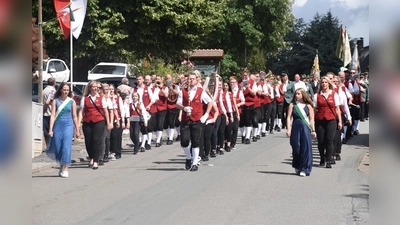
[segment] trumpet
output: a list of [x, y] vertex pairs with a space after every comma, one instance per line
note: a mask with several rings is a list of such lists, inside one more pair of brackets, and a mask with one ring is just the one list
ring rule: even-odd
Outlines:
[[156, 81], [156, 85], [155, 83], [156, 87], [157, 87], [161, 89], [163, 85], [160, 81]]

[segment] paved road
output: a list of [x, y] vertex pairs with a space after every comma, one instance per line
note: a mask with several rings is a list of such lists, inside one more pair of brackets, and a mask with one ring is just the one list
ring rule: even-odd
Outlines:
[[369, 152], [369, 125], [367, 121], [360, 125], [360, 135], [356, 136], [343, 146], [342, 161], [338, 162], [332, 169], [318, 168], [319, 158], [317, 149], [314, 148], [314, 167], [310, 177], [300, 177], [295, 175], [291, 165], [291, 150], [288, 139], [283, 132], [270, 135], [251, 145], [238, 144], [236, 150], [203, 163], [197, 172], [190, 172], [183, 169], [185, 158], [182, 150], [176, 142], [171, 146], [164, 145], [137, 155], [132, 155], [130, 150], [124, 150], [122, 159], [110, 162], [95, 171], [87, 168], [87, 162], [75, 162], [70, 170], [70, 177], [66, 179], [57, 177], [58, 168], [51, 168], [33, 173], [32, 178], [33, 208], [32, 206], [33, 224], [141, 224], [275, 224], [366, 224], [369, 218], [368, 209], [369, 190], [368, 175], [368, 157], [364, 157]]

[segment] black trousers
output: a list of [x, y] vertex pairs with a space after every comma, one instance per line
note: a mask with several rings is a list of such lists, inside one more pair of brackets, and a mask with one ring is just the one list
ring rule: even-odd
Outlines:
[[104, 132], [104, 129], [106, 129], [106, 124], [105, 120], [100, 121], [95, 123], [91, 121], [89, 123], [83, 122], [83, 126], [82, 127], [85, 139], [85, 146], [89, 156], [89, 158], [94, 160], [94, 162], [98, 162], [101, 156], [101, 146], [103, 141], [102, 136]]
[[341, 130], [336, 129], [335, 136], [333, 142], [334, 147], [334, 151], [333, 155], [336, 155], [341, 153], [342, 146], [341, 137], [341, 132], [342, 134]]
[[360, 105], [360, 120], [364, 120], [365, 118], [365, 113], [366, 103], [365, 102], [361, 102]]
[[[276, 102], [274, 101], [275, 102], [271, 102], [271, 112], [269, 120], [270, 120], [269, 127], [270, 127], [270, 131], [272, 131], [274, 129], [274, 125], [276, 113]], [[267, 125], [267, 131], [268, 129], [268, 123]]]
[[156, 116], [155, 129], [152, 131], [163, 131], [165, 119], [166, 118], [167, 110], [163, 110], [165, 111], [160, 111], [156, 112]]
[[239, 127], [241, 128], [244, 127], [244, 114], [242, 110], [242, 113], [240, 115]]
[[285, 99], [283, 102], [282, 116], [281, 117], [284, 122], [282, 124], [282, 128], [286, 128], [286, 124], [288, 109], [290, 103], [287, 103]]
[[258, 121], [258, 123], [263, 123], [265, 114], [265, 110], [266, 108], [264, 103], [262, 103], [260, 107]]
[[202, 124], [203, 135], [201, 135], [200, 144], [200, 149], [199, 154], [202, 158], [209, 155], [211, 150], [211, 138], [213, 131], [214, 127], [214, 123], [210, 124], [206, 124], [208, 125]]
[[238, 132], [239, 127], [238, 114], [237, 112], [233, 112], [234, 120], [233, 124], [232, 125], [232, 130], [231, 145], [232, 147], [236, 145], [237, 140]]
[[165, 119], [164, 125], [164, 129], [168, 129], [169, 128], [174, 129], [176, 127], [176, 123], [179, 113], [179, 109], [175, 108], [173, 109], [171, 109], [167, 110], [167, 113]]
[[228, 141], [226, 142], [231, 142], [232, 138], [233, 123], [235, 122], [231, 122], [230, 118], [231, 118], [232, 115], [233, 117], [232, 113], [228, 113], [227, 116], [228, 114], [228, 119], [229, 123], [225, 128], [225, 137], [224, 139]]
[[139, 139], [141, 127], [141, 125], [139, 121], [130, 121], [130, 138], [133, 143], [134, 143], [135, 147], [135, 149], [138, 149], [140, 147], [139, 144]]
[[365, 118], [369, 118], [369, 103], [367, 104], [366, 102], [365, 109]]
[[110, 140], [110, 150], [113, 154], [114, 152], [116, 156], [121, 156], [122, 144], [122, 133], [123, 131], [122, 126], [121, 126], [117, 128], [116, 126], [116, 122], [114, 122], [114, 126], [112, 130], [111, 129]]
[[148, 125], [146, 131], [147, 129], [147, 133], [150, 132], [157, 131], [155, 130], [156, 126], [157, 119], [156, 117], [156, 113], [150, 113], [151, 117], [148, 122]]
[[282, 119], [283, 117], [282, 118], [283, 110], [283, 104], [285, 103], [281, 102], [276, 102], [276, 116], [278, 119]]
[[221, 122], [221, 116], [218, 116], [213, 129], [211, 139], [211, 145], [212, 149], [217, 149], [218, 141], [218, 133]]
[[253, 123], [252, 119], [254, 116], [254, 103], [253, 105], [247, 106], [244, 105], [242, 109], [243, 109], [243, 116], [244, 122], [243, 120], [244, 124], [242, 124], [246, 127], [251, 127], [253, 126], [252, 121]]
[[223, 146], [225, 138], [225, 129], [227, 125], [226, 124], [226, 119], [227, 117], [223, 114], [219, 117], [221, 117], [221, 122], [219, 126], [218, 133], [218, 142], [217, 142], [219, 147], [222, 148], [223, 148]]
[[324, 159], [328, 162], [332, 159], [332, 157], [334, 150], [334, 146], [333, 141], [337, 131], [337, 121], [336, 119], [332, 120], [328, 120], [324, 119], [322, 120], [315, 120], [316, 126], [316, 131], [318, 144], [318, 148], [321, 159], [321, 160], [325, 160]]
[[272, 108], [272, 104], [270, 103], [266, 104], [264, 106], [264, 113], [263, 120], [262, 122], [267, 124], [267, 126], [266, 126], [268, 129], [269, 125], [269, 119], [271, 116]]
[[256, 108], [254, 110], [254, 114], [252, 118], [252, 127], [254, 128], [258, 128], [258, 123], [260, 120], [259, 121], [260, 115], [260, 113], [261, 107]]
[[184, 147], [188, 147], [190, 142], [192, 148], [196, 148], [200, 146], [200, 138], [202, 134], [202, 125], [200, 121], [195, 122], [191, 121], [182, 121], [181, 124], [181, 146]]

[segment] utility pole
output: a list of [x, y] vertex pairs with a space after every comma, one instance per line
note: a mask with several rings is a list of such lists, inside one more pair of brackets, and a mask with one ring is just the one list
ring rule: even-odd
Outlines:
[[38, 0], [38, 48], [39, 46], [38, 53], [39, 74], [38, 89], [38, 103], [43, 103], [43, 47], [42, 28], [42, 0]]

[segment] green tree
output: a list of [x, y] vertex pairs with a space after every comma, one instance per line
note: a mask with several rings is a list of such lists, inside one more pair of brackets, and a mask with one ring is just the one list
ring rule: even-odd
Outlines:
[[297, 73], [300, 74], [310, 74], [317, 48], [318, 50], [319, 63], [322, 75], [330, 71], [337, 72], [342, 62], [335, 56], [335, 52], [338, 35], [340, 31], [338, 19], [332, 15], [333, 14], [329, 11], [325, 14], [321, 15], [317, 13], [312, 20], [307, 25], [302, 18], [298, 19], [293, 27], [292, 31], [287, 34], [285, 38], [288, 47], [282, 49], [277, 55], [270, 54], [267, 58], [267, 67], [271, 69], [274, 73], [281, 73], [284, 71], [288, 73], [291, 78]]
[[[289, 0], [276, 1], [272, 0], [239, 0], [235, 1], [226, 1], [223, 14], [224, 16], [217, 29], [209, 36], [208, 45], [204, 47], [221, 48], [226, 52], [225, 57], [229, 54], [229, 58], [223, 61], [223, 65], [230, 65], [229, 70], [222, 69], [223, 75], [226, 72], [240, 71], [240, 68], [246, 67], [256, 70], [265, 69], [265, 59], [266, 53], [275, 53], [281, 48], [285, 47], [284, 37], [289, 31], [291, 26], [294, 22], [294, 16], [291, 11], [293, 1]], [[252, 65], [260, 54], [265, 56], [263, 58], [256, 61], [258, 62], [263, 60], [264, 64], [258, 65]], [[236, 64], [231, 63], [233, 60]]]

